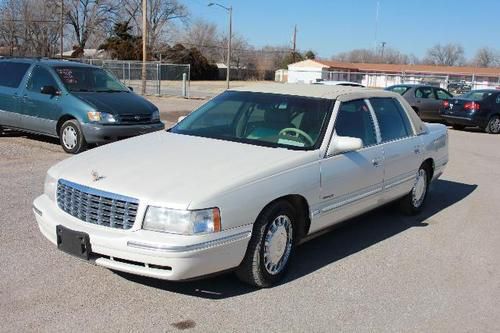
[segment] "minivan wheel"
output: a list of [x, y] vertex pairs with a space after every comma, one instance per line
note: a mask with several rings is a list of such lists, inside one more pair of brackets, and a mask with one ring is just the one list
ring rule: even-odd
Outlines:
[[495, 115], [491, 117], [485, 129], [486, 132], [492, 134], [499, 134], [500, 132], [500, 117], [499, 115]]
[[286, 201], [277, 201], [266, 208], [261, 214], [255, 224], [252, 234], [245, 256], [236, 273], [240, 280], [251, 285], [263, 288], [272, 286], [282, 279], [288, 268], [290, 260], [294, 251], [294, 246], [296, 219], [296, 215], [294, 207]]
[[431, 173], [428, 166], [424, 164], [419, 169], [416, 175], [415, 182], [413, 187], [409, 193], [404, 197], [400, 200], [400, 205], [402, 212], [408, 215], [415, 215], [421, 212], [423, 208], [425, 201], [426, 200], [430, 182], [430, 175]]
[[73, 154], [77, 154], [85, 150], [87, 144], [84, 137], [81, 127], [78, 121], [74, 119], [70, 119], [63, 123], [60, 130], [60, 142], [62, 147], [65, 152]]

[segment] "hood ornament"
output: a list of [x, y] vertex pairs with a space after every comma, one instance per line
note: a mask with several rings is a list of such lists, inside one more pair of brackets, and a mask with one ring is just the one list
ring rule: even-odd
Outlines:
[[98, 175], [100, 174], [96, 171], [94, 170], [93, 169], [91, 173], [92, 179], [95, 183], [96, 182], [100, 180], [105, 178], [104, 176]]

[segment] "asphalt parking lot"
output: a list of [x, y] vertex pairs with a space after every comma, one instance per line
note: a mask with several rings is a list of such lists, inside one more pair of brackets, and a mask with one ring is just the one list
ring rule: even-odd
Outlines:
[[[32, 200], [41, 193], [46, 170], [55, 163], [68, 157], [55, 140], [9, 132], [0, 138], [0, 310], [0, 332], [35, 331], [142, 331], [159, 332], [191, 331], [214, 332], [247, 331], [325, 331], [500, 332], [500, 223], [498, 206], [500, 194], [500, 137], [473, 131], [450, 131], [450, 162], [442, 178], [434, 184], [424, 213], [417, 217], [402, 217], [393, 206], [387, 206], [344, 224], [335, 230], [301, 246], [291, 264], [291, 271], [283, 283], [271, 289], [255, 290], [240, 283], [232, 274], [186, 283], [174, 283], [116, 273], [78, 260], [59, 251], [40, 234], [31, 209]], [[170, 122], [202, 101], [180, 102], [169, 108], [168, 100], [162, 108], [162, 118]]]

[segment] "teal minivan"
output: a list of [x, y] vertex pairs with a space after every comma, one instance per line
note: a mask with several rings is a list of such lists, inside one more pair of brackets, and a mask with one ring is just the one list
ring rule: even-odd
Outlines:
[[166, 128], [159, 118], [159, 111], [157, 107], [122, 84], [112, 75], [102, 68], [71, 61], [40, 59], [9, 58], [0, 60], [0, 134], [2, 127], [59, 138], [61, 145], [66, 152], [75, 154], [84, 150], [88, 144], [99, 144], [160, 130]]

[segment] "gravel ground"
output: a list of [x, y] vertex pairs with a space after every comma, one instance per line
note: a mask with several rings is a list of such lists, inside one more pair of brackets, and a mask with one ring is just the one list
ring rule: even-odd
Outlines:
[[[59, 251], [40, 234], [31, 209], [32, 200], [42, 192], [45, 172], [54, 163], [68, 157], [54, 140], [13, 133], [0, 137], [0, 218], [2, 229], [0, 236], [0, 332], [38, 331], [142, 331], [155, 332], [196, 331], [205, 332], [256, 331], [329, 331], [500, 332], [500, 238], [497, 202], [500, 184], [500, 137], [469, 131], [459, 132], [450, 130], [450, 162], [443, 178], [435, 183], [424, 213], [416, 218], [403, 217], [390, 205], [344, 224], [337, 229], [301, 246], [291, 264], [291, 271], [283, 283], [271, 289], [256, 290], [243, 285], [231, 274], [188, 283], [173, 283], [116, 273], [78, 260]], [[160, 101], [163, 119], [172, 121], [178, 113], [189, 111], [197, 102], [169, 99]]]

